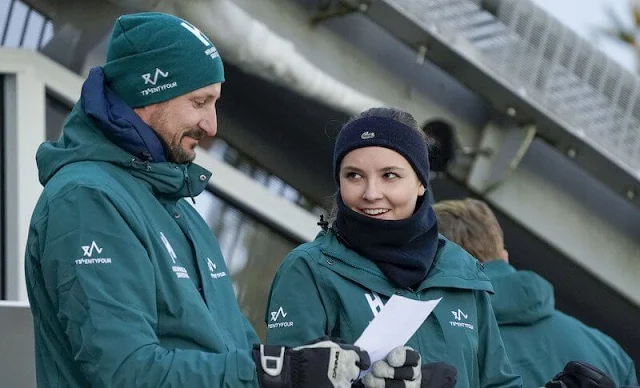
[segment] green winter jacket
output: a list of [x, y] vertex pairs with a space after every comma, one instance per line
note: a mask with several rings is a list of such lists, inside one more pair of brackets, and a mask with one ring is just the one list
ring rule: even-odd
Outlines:
[[31, 219], [25, 266], [28, 293], [33, 313], [38, 387], [258, 387], [256, 372], [250, 348], [260, 340], [239, 309], [219, 246], [209, 227], [184, 197], [203, 192], [211, 173], [194, 164], [178, 165], [166, 162], [151, 163], [139, 161], [107, 139], [78, 102], [65, 124], [62, 138], [57, 142], [43, 144], [36, 153], [40, 179], [44, 189]]
[[265, 320], [267, 324], [267, 342], [273, 344], [300, 345], [323, 335], [337, 337], [349, 343], [354, 343], [388, 299], [394, 294], [418, 300], [443, 299], [421, 327], [407, 343], [421, 354], [423, 362], [446, 361], [458, 369], [458, 388], [505, 387], [521, 387], [521, 379], [513, 374], [503, 346], [488, 295], [492, 287], [477, 261], [456, 245], [440, 236], [439, 247], [434, 263], [426, 278], [415, 291], [397, 288], [390, 283], [375, 263], [357, 254], [340, 243], [331, 230], [319, 234], [314, 241], [297, 247], [286, 258], [278, 270], [271, 289]]
[[637, 386], [635, 367], [631, 359], [613, 339], [567, 315], [555, 310], [553, 285], [535, 273], [527, 271], [517, 271], [505, 261], [495, 260], [484, 264], [485, 271], [493, 283], [495, 291], [491, 298], [504, 343], [513, 367], [523, 377], [524, 387], [541, 387], [563, 368], [570, 360], [582, 360], [594, 365], [608, 374], [618, 387]]

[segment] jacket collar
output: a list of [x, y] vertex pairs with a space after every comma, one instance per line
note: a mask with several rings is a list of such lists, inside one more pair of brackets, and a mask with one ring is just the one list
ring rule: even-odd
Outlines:
[[[438, 248], [434, 262], [427, 276], [414, 291], [418, 292], [430, 288], [452, 288], [493, 292], [491, 282], [484, 273], [481, 265], [463, 249], [448, 240], [444, 236], [438, 235]], [[381, 294], [389, 296], [399, 290], [385, 276], [375, 263], [343, 245], [331, 230], [320, 232], [316, 239], [322, 240], [319, 246], [324, 254], [330, 258], [320, 264], [347, 278]]]
[[483, 264], [485, 273], [489, 277], [504, 275], [516, 272], [516, 269], [506, 262], [500, 259], [495, 259], [497, 260], [492, 260], [488, 261]]

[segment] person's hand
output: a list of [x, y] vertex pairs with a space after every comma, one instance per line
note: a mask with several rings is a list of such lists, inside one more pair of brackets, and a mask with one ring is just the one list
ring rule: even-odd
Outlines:
[[422, 365], [421, 372], [422, 373], [421, 388], [454, 388], [457, 382], [457, 369], [453, 366], [444, 362], [435, 362], [433, 363], [429, 363]]
[[454, 388], [457, 381], [457, 370], [452, 366], [443, 362], [430, 363], [421, 365], [421, 358], [418, 352], [409, 347], [398, 347], [391, 351], [384, 360], [376, 361], [373, 365], [370, 373], [363, 378], [358, 386], [368, 388], [386, 388], [390, 387], [407, 388]]
[[421, 358], [418, 352], [409, 347], [398, 347], [389, 352], [385, 360], [380, 360], [373, 363], [371, 370], [362, 380], [363, 386], [367, 388], [384, 388], [388, 387], [409, 388], [419, 388], [421, 385]]
[[615, 388], [615, 384], [611, 378], [605, 373], [597, 368], [585, 362], [577, 361], [570, 361], [561, 372], [556, 375], [553, 379], [545, 384], [545, 388], [584, 388], [588, 387], [599, 388]]
[[361, 372], [368, 369], [370, 365], [368, 353], [355, 346], [335, 342], [326, 337], [323, 337], [306, 345], [294, 348], [282, 346], [264, 345], [253, 345], [253, 356], [256, 363], [259, 382], [261, 388], [301, 388], [306, 387], [329, 388], [350, 388]]

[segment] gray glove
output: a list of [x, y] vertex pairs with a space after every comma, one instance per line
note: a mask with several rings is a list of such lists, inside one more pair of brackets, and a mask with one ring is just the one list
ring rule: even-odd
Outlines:
[[418, 352], [409, 347], [397, 347], [390, 352], [384, 360], [377, 361], [373, 363], [371, 371], [362, 380], [362, 384], [367, 388], [420, 388], [422, 376], [421, 371], [421, 358]]
[[270, 345], [253, 345], [253, 357], [256, 363], [259, 382], [261, 388], [301, 388], [306, 387], [329, 388], [350, 388], [361, 372], [368, 369], [370, 365], [369, 357], [366, 351], [361, 350], [356, 346], [333, 342], [324, 336], [310, 344], [294, 348]]
[[442, 362], [429, 363], [421, 365], [421, 358], [418, 352], [409, 347], [398, 347], [391, 351], [385, 360], [377, 361], [373, 364], [371, 372], [364, 377], [361, 381], [353, 387], [366, 388], [454, 388], [457, 381], [457, 371], [455, 367], [446, 363]]

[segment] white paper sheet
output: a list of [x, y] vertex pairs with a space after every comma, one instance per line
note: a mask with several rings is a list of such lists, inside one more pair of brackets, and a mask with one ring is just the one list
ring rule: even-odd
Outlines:
[[393, 295], [384, 306], [381, 311], [370, 323], [354, 344], [368, 352], [372, 363], [385, 358], [390, 351], [399, 346], [404, 346], [436, 307], [442, 298], [428, 301], [418, 301], [395, 295]]

